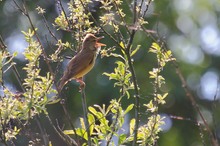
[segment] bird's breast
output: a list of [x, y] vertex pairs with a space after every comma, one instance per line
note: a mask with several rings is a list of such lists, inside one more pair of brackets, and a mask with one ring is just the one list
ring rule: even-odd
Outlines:
[[91, 70], [94, 66], [96, 58], [96, 54], [94, 54], [94, 56], [89, 63], [87, 67], [86, 67], [80, 72], [78, 72], [80, 73], [76, 75], [75, 78], [80, 78], [87, 74], [90, 70], [91, 72]]

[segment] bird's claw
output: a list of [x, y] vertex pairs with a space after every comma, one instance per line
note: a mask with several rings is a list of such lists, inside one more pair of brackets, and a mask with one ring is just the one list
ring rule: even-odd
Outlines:
[[79, 92], [83, 92], [82, 91], [85, 87], [85, 82], [84, 84], [83, 80], [79, 79], [75, 80], [79, 83], [80, 83], [79, 90]]

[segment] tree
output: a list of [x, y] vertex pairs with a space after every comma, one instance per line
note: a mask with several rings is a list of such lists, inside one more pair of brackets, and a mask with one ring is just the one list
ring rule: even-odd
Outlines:
[[[48, 11], [50, 7], [44, 9], [44, 2], [38, 4], [28, 1], [21, 2], [14, 0], [12, 5], [23, 15], [22, 20], [28, 23], [27, 27], [22, 32], [25, 38], [26, 43], [26, 47], [23, 53], [25, 61], [17, 58], [19, 52], [10, 52], [10, 50], [4, 41], [4, 35], [1, 39], [1, 76], [2, 94], [0, 103], [1, 107], [0, 113], [1, 119], [0, 123], [1, 137], [1, 142], [6, 145], [19, 145], [19, 139], [27, 138], [26, 144], [35, 145], [147, 145], [157, 145], [162, 125], [166, 125], [165, 121], [165, 117], [161, 115], [160, 108], [166, 103], [166, 99], [169, 95], [166, 82], [171, 76], [167, 76], [166, 71], [179, 78], [183, 86], [181, 89], [184, 93], [179, 95], [188, 97], [191, 104], [190, 108], [201, 118], [201, 122], [196, 120], [189, 119], [199, 132], [197, 138], [201, 138], [202, 143], [210, 142], [214, 146], [218, 145], [216, 136], [208, 123], [186, 81], [171, 51], [167, 46], [166, 41], [161, 39], [159, 33], [151, 28], [156, 23], [155, 16], [150, 14], [150, 8], [154, 6], [152, 1], [136, 1], [107, 0], [109, 1], [76, 0], [68, 2], [57, 0], [56, 5], [58, 16], [51, 15]], [[88, 33], [105, 36], [105, 42], [108, 46], [100, 51], [101, 59], [96, 68], [100, 65], [102, 69], [108, 68], [104, 71], [100, 69], [92, 74], [89, 74], [85, 81], [87, 87], [82, 90], [81, 94], [77, 93], [78, 87], [69, 83], [62, 93], [57, 90], [58, 83], [62, 73], [62, 62], [73, 56], [79, 51], [82, 44], [82, 39]], [[101, 101], [95, 101], [93, 97], [105, 95]], [[175, 119], [180, 119], [186, 122], [186, 118], [177, 116], [169, 116]], [[11, 85], [16, 86], [17, 92], [10, 88]], [[11, 83], [7, 80], [12, 77], [16, 78]], [[106, 101], [108, 93], [111, 93], [111, 98]], [[95, 78], [100, 81], [94, 85]], [[204, 126], [208, 132], [203, 131]], [[38, 17], [37, 22], [33, 17]], [[37, 130], [32, 126], [37, 125]], [[159, 5], [159, 1], [153, 3]], [[103, 88], [102, 92], [97, 88]], [[81, 98], [82, 104], [78, 104]], [[172, 71], [176, 69], [176, 74]], [[72, 104], [77, 107], [72, 108]], [[75, 118], [78, 123], [74, 122]], [[83, 112], [79, 111], [83, 108]]]

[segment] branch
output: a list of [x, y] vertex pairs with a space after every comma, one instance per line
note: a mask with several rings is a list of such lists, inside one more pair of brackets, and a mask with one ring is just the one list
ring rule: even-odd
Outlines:
[[78, 135], [77, 137], [76, 130], [74, 124], [73, 124], [70, 116], [66, 108], [65, 99], [63, 99], [60, 101], [60, 105], [61, 104], [64, 111], [66, 117], [69, 123], [75, 134], [75, 137], [78, 141]]
[[64, 134], [62, 130], [61, 130], [59, 126], [56, 127], [53, 123], [50, 117], [48, 116], [50, 115], [46, 115], [47, 118], [50, 124], [51, 126], [52, 124], [52, 126], [55, 131], [64, 142], [65, 142], [70, 146], [74, 145], [77, 146], [78, 146], [78, 145], [75, 140]]
[[43, 139], [44, 145], [49, 145], [49, 138], [44, 127], [42, 125], [40, 121], [40, 119], [39, 115], [36, 116], [36, 120], [38, 127], [39, 127], [42, 139]]
[[[51, 66], [47, 57], [47, 56], [46, 52], [44, 48], [36, 31], [32, 21], [29, 14], [26, 9], [24, 5], [23, 8], [23, 9], [19, 6], [15, 0], [13, 0], [18, 9], [26, 16], [35, 34], [37, 40], [40, 45], [41, 49], [43, 53], [43, 56], [49, 70], [49, 71], [51, 74], [53, 78], [53, 82], [55, 83], [55, 76]], [[71, 121], [70, 115], [69, 114], [66, 109], [65, 105], [64, 98], [62, 102], [61, 100], [61, 104], [62, 106], [64, 111], [70, 125], [74, 132], [76, 133], [74, 126]], [[59, 91], [58, 92], [59, 98], [61, 94]], [[58, 88], [57, 84], [56, 83], [55, 85], [58, 90]], [[77, 139], [77, 134], [76, 137]]]
[[107, 141], [107, 145], [105, 146], [109, 146], [110, 143], [112, 138], [113, 138], [113, 136], [117, 129], [116, 126], [118, 122], [119, 114], [119, 109], [117, 109], [117, 110], [116, 114], [117, 112], [116, 118], [114, 124], [112, 124], [113, 126], [112, 125], [113, 129], [111, 132], [111, 134], [109, 140]]
[[64, 10], [61, 0], [56, 0], [57, 2], [60, 6], [62, 11], [59, 13], [63, 12], [66, 20], [67, 20], [68, 26], [70, 31], [71, 27], [72, 28], [69, 21], [65, 11]]
[[86, 100], [85, 87], [84, 87], [81, 92], [82, 101], [84, 116], [85, 124], [88, 137], [88, 142], [87, 140], [88, 146], [91, 146], [91, 141], [90, 130], [89, 126], [90, 127], [88, 119], [88, 113], [87, 104]]
[[[136, 120], [134, 130], [134, 138], [132, 146], [135, 146], [137, 141], [137, 137], [139, 124], [140, 116], [139, 117], [140, 107], [140, 95], [139, 93], [137, 80], [135, 71], [133, 66], [130, 52], [132, 43], [133, 43], [134, 35], [135, 37], [136, 30], [132, 30], [131, 33], [130, 38], [126, 47], [126, 52], [125, 50], [128, 60], [129, 67], [132, 75], [132, 79], [134, 84], [134, 89], [135, 93], [134, 98], [135, 96], [135, 107], [136, 105], [135, 112], [135, 118]], [[137, 20], [137, 13], [136, 9], [137, 5], [137, 0], [134, 0], [134, 4], [133, 9], [134, 12], [133, 17], [133, 25], [135, 25]]]
[[[23, 93], [25, 91], [24, 87], [22, 85], [22, 80], [20, 74], [19, 74], [15, 65], [16, 64], [12, 64], [12, 67], [11, 65], [14, 74], [19, 84], [22, 89]], [[4, 42], [1, 35], [0, 36], [0, 49], [2, 49], [2, 51], [7, 51], [8, 53], [7, 47]], [[3, 73], [2, 74], [3, 76]], [[3, 79], [2, 80], [3, 82]]]
[[[97, 27], [100, 27], [103, 32], [116, 44], [119, 48], [123, 49], [120, 44], [121, 43], [117, 41], [108, 31], [104, 29], [104, 27], [99, 24], [97, 20], [92, 16], [94, 15], [91, 15], [91, 17]], [[81, 3], [84, 9], [89, 12], [88, 10], [88, 6], [87, 8], [82, 1], [83, 0], [80, 0]]]
[[178, 67], [177, 63], [174, 60], [173, 64], [174, 63], [176, 69], [176, 73], [181, 81], [183, 89], [185, 90], [186, 95], [189, 99], [191, 101], [192, 105], [199, 115], [204, 124], [204, 125], [206, 128], [208, 133], [209, 133], [211, 140], [212, 145], [215, 146], [219, 146], [218, 142], [211, 130], [199, 107], [195, 100], [195, 98], [188, 87], [185, 79], [182, 73]]

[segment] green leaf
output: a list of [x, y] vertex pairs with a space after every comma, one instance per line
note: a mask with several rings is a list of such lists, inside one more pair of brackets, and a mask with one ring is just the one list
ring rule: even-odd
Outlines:
[[86, 130], [81, 128], [77, 128], [76, 130], [76, 134], [81, 137], [85, 139], [86, 140], [88, 140], [88, 136]]
[[85, 122], [84, 124], [84, 119], [82, 118], [80, 118], [80, 122], [82, 129], [86, 129]]
[[150, 76], [148, 77], [151, 78], [156, 78], [157, 76], [157, 74], [155, 72], [151, 71], [149, 71]]
[[88, 120], [90, 127], [89, 125], [90, 133], [91, 134], [92, 134], [94, 129], [95, 123], [95, 119], [93, 115], [89, 113], [88, 114]]
[[63, 133], [67, 135], [71, 135], [75, 134], [73, 130], [64, 130]]
[[136, 121], [134, 118], [132, 120], [131, 118], [130, 125], [130, 135], [132, 135], [133, 134]]
[[103, 118], [104, 115], [100, 112], [99, 112], [94, 108], [90, 106], [89, 109], [90, 112], [96, 116], [96, 117], [100, 119]]
[[119, 136], [119, 140], [118, 144], [120, 145], [124, 143], [126, 139], [126, 134], [122, 134]]
[[[130, 94], [127, 90], [125, 93], [126, 93], [128, 100], [130, 98]], [[132, 87], [132, 89], [133, 89], [133, 88]]]
[[132, 51], [131, 56], [135, 55], [139, 49], [140, 49], [141, 45], [137, 45], [137, 47]]
[[112, 108], [113, 106], [113, 103], [112, 103], [107, 107], [106, 112], [107, 115]]
[[134, 104], [130, 104], [126, 109], [124, 113], [125, 114], [129, 112], [129, 111], [133, 109]]
[[121, 47], [121, 48], [125, 49], [125, 46], [123, 42], [119, 42], [121, 43], [119, 44]]
[[118, 111], [116, 109], [112, 108], [111, 111], [112, 113], [116, 114]]
[[97, 145], [99, 144], [99, 141], [97, 137], [93, 137], [92, 139], [96, 146]]
[[154, 42], [149, 50], [149, 52], [156, 53], [161, 51], [161, 50], [160, 46], [156, 43]]
[[95, 115], [97, 114], [97, 113], [96, 109], [90, 106], [89, 108], [88, 106], [88, 110]]

